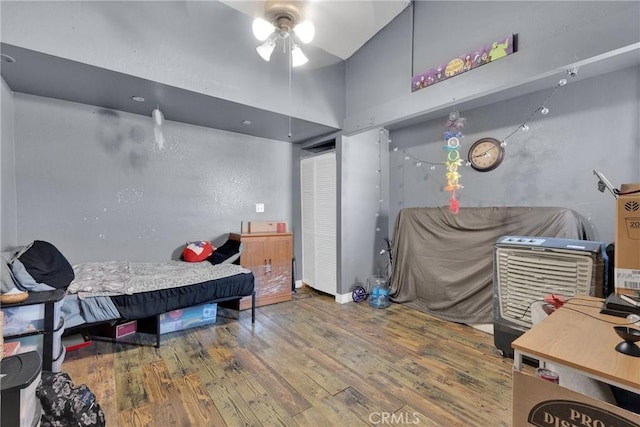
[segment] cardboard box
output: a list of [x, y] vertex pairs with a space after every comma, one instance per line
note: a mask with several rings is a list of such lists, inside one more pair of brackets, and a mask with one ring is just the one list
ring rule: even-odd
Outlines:
[[170, 332], [180, 331], [186, 329], [215, 323], [217, 316], [217, 304], [214, 303], [210, 304], [205, 304], [172, 311], [160, 315], [160, 333], [163, 334]]
[[640, 415], [631, 412], [624, 409], [573, 391], [526, 373], [513, 371], [513, 427], [536, 426], [600, 426], [635, 427], [640, 424]]
[[116, 325], [115, 330], [115, 334], [114, 338], [119, 338], [127, 336], [133, 334], [137, 331], [137, 323], [135, 320]]
[[615, 261], [614, 265], [615, 279], [615, 294], [631, 294], [640, 291], [640, 183], [636, 184], [623, 184], [620, 189], [620, 193], [617, 199], [617, 207], [615, 245]]
[[131, 335], [137, 332], [137, 321], [133, 320], [120, 323], [114, 325], [108, 324], [98, 326], [98, 330], [99, 336], [102, 336], [117, 339], [122, 338], [126, 336]]
[[287, 232], [287, 222], [283, 221], [252, 221], [248, 223], [248, 233], [266, 233]]

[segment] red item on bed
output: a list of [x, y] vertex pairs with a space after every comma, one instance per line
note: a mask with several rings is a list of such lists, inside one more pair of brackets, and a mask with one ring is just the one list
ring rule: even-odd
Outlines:
[[205, 260], [213, 254], [214, 249], [210, 242], [206, 241], [195, 241], [187, 243], [187, 244], [183, 251], [183, 259], [188, 262], [201, 262]]

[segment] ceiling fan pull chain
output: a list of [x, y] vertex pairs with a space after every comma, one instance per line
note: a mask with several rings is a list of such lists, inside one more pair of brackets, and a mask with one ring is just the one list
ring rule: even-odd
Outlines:
[[[290, 53], [288, 56], [289, 63], [288, 72], [288, 90], [289, 104], [288, 109], [289, 107], [288, 126], [288, 138], [290, 139], [292, 138], [291, 119], [292, 97], [292, 83], [291, 79], [292, 65], [292, 56]], [[288, 39], [289, 48], [289, 52], [291, 52], [292, 46], [292, 42], [290, 36]]]

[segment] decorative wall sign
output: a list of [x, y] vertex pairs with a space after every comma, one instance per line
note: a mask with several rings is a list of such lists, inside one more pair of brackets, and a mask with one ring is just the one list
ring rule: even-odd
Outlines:
[[488, 44], [465, 55], [454, 58], [445, 64], [437, 66], [423, 73], [413, 76], [412, 81], [412, 92], [416, 91], [483, 65], [497, 60], [507, 56], [517, 51], [517, 34], [513, 34], [502, 38], [492, 43]]

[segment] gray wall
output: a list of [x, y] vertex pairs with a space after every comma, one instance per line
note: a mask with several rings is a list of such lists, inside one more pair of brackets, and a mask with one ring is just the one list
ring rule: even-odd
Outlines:
[[[611, 194], [597, 191], [597, 180], [592, 171], [596, 169], [604, 173], [615, 186], [625, 183], [640, 182], [640, 67], [631, 67], [609, 74], [569, 83], [560, 89], [549, 101], [550, 112], [547, 116], [537, 115], [529, 122], [530, 132], [518, 132], [509, 139], [503, 164], [494, 171], [481, 173], [467, 167], [461, 168], [461, 184], [465, 187], [456, 194], [462, 206], [559, 206], [573, 209], [590, 221], [599, 240], [609, 243], [614, 241], [615, 203]], [[446, 206], [450, 194], [442, 189], [446, 184], [444, 165], [432, 170], [426, 165], [417, 168], [415, 160], [405, 160], [405, 153], [426, 161], [444, 162], [442, 133], [445, 129], [446, 116], [425, 123], [392, 132], [393, 144], [399, 151], [390, 153], [390, 219], [394, 219], [401, 208], [427, 206]], [[461, 155], [466, 159], [468, 150], [472, 143], [482, 137], [492, 137], [502, 140], [539, 107], [552, 90], [545, 90], [461, 113], [467, 120], [463, 133]]]
[[[480, 1], [417, 1], [414, 10], [410, 7], [347, 61], [346, 117], [343, 129], [347, 134], [408, 119], [417, 115], [441, 112], [446, 108], [519, 86], [563, 70], [570, 64], [588, 62], [597, 56], [640, 42], [640, 1], [555, 2], [525, 1], [502, 2]], [[409, 90], [412, 75], [422, 72], [510, 33], [519, 33], [519, 50], [516, 54], [413, 93]], [[415, 33], [412, 33], [412, 13], [415, 13]]]
[[[188, 240], [209, 239], [220, 245], [228, 232], [239, 232], [241, 220], [285, 220], [292, 224], [292, 147], [290, 143], [268, 140], [167, 121], [163, 128], [168, 145], [161, 151], [154, 142], [151, 118], [78, 104], [15, 93], [16, 182], [18, 202], [18, 239], [22, 245], [38, 238], [53, 243], [74, 263], [93, 260], [166, 260], [176, 256], [179, 249]], [[257, 202], [265, 203], [265, 212], [257, 215], [254, 208]]]
[[[167, 259], [185, 239], [219, 238], [229, 231], [237, 231], [241, 219], [257, 219], [253, 203], [266, 202], [265, 219], [288, 219], [294, 228], [299, 224], [299, 205], [298, 150], [289, 145], [168, 122], [169, 151], [154, 152], [147, 117], [100, 111], [88, 106], [17, 95], [14, 100], [18, 226], [14, 227], [19, 244], [37, 238], [58, 242], [74, 262], [92, 259]], [[416, 150], [417, 156], [441, 156], [443, 118], [450, 107], [565, 70], [566, 65], [584, 61], [638, 41], [640, 2], [424, 2], [415, 5], [416, 34], [412, 34], [413, 8], [409, 8], [346, 62], [346, 78], [330, 57], [311, 65], [307, 76], [294, 80], [294, 116], [334, 126], [343, 123], [347, 136], [337, 150], [347, 149], [339, 165], [344, 171], [361, 168], [369, 171], [372, 148], [350, 134], [432, 112], [438, 119], [392, 132], [393, 143]], [[231, 42], [213, 33], [228, 24], [212, 18], [227, 7], [216, 2], [127, 2], [127, 16], [118, 13], [118, 2], [2, 2], [2, 41], [180, 87], [286, 114], [293, 108], [282, 95], [286, 86], [282, 65], [261, 63], [252, 50], [256, 44], [249, 34]], [[638, 86], [635, 68], [621, 76], [628, 84], [626, 92], [616, 85], [613, 95], [597, 90], [615, 82], [597, 80], [571, 83], [555, 99], [551, 114], [519, 144], [510, 142], [507, 161], [497, 171], [483, 175], [464, 170], [461, 202], [471, 205], [528, 203], [569, 205], [593, 220], [604, 241], [607, 237], [613, 199], [596, 191], [591, 169], [598, 167], [615, 183], [638, 181]], [[377, 181], [377, 174], [353, 179], [351, 175], [342, 176], [344, 193], [362, 204], [347, 200], [341, 220], [343, 251], [340, 291], [345, 293], [356, 279], [372, 273], [379, 258], [375, 249], [380, 240], [363, 215], [376, 209], [367, 196]], [[416, 93], [410, 93], [410, 76], [509, 31], [521, 34], [519, 53]], [[441, 191], [442, 170], [410, 168], [391, 151], [388, 171], [391, 196], [388, 223], [391, 227], [400, 207], [446, 204], [446, 194]], [[495, 136], [517, 124], [547, 95], [544, 91], [482, 108], [460, 109], [468, 119], [466, 144], [480, 136]], [[5, 205], [5, 165], [7, 113], [2, 111], [2, 226], [8, 223]], [[623, 150], [622, 167], [605, 164], [611, 157], [614, 131], [623, 137], [614, 150]], [[193, 18], [210, 25], [212, 33], [194, 34], [180, 23]], [[597, 165], [592, 165], [581, 145], [593, 146], [599, 140]], [[465, 20], [465, 31], [450, 32], [451, 16]], [[135, 23], [148, 19], [156, 24], [144, 32]], [[520, 149], [540, 146], [545, 149], [532, 154]], [[581, 96], [573, 87], [583, 88], [594, 96]], [[568, 149], [578, 162], [565, 160]], [[571, 184], [557, 193], [558, 182]], [[519, 186], [531, 180], [534, 190]], [[3, 108], [8, 90], [2, 88]], [[621, 116], [607, 113], [612, 106]], [[182, 50], [185, 37], [190, 49]], [[513, 158], [525, 159], [513, 166]], [[544, 160], [541, 167], [531, 161]], [[524, 196], [531, 191], [535, 199]]]
[[339, 230], [338, 294], [350, 293], [356, 283], [364, 284], [368, 278], [380, 271], [384, 273], [384, 268], [387, 257], [379, 254], [380, 250], [387, 247], [383, 239], [389, 236], [388, 188], [389, 176], [388, 172], [389, 146], [387, 134], [376, 129], [350, 137], [343, 136], [337, 146], [339, 194], [339, 207], [338, 212]]
[[12, 248], [18, 245], [17, 230], [17, 207], [15, 173], [14, 156], [13, 96], [4, 79], [0, 78], [0, 117], [2, 125], [0, 139], [0, 184], [1, 188], [0, 229], [0, 250], [4, 251]]

